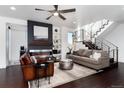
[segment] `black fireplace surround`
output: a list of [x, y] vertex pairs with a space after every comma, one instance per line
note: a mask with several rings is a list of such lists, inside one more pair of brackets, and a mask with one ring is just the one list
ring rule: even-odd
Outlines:
[[[37, 50], [48, 49], [52, 49], [53, 44], [52, 43], [52, 24], [45, 23], [41, 22], [39, 22], [28, 20], [28, 49], [31, 50]], [[48, 35], [47, 34], [48, 38], [45, 38], [35, 39], [34, 34], [34, 26], [43, 27], [48, 29], [48, 33], [47, 31]], [[41, 32], [42, 34], [42, 31]]]

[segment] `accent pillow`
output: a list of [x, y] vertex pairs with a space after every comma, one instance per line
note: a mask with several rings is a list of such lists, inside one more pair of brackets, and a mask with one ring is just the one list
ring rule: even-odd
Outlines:
[[37, 61], [35, 57], [36, 56], [31, 56], [31, 58], [32, 62], [37, 63]]
[[23, 61], [25, 65], [31, 64], [32, 62], [30, 58], [30, 55], [26, 53], [25, 53], [22, 58], [22, 62]]
[[101, 53], [99, 53], [95, 52], [92, 56], [92, 58], [96, 59], [97, 60], [101, 57]]

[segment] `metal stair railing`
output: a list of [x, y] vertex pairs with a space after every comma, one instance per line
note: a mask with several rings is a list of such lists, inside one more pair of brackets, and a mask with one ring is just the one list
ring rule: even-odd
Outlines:
[[[101, 43], [101, 47], [103, 51], [103, 45], [109, 46], [108, 47], [108, 51], [110, 57], [111, 55], [113, 57], [115, 62], [118, 62], [118, 47], [114, 44], [107, 40], [103, 38], [97, 39], [99, 38], [95, 38], [95, 44], [98, 45], [97, 42], [99, 41]], [[111, 54], [112, 52], [112, 55]]]
[[103, 38], [100, 39], [104, 40], [102, 41], [111, 47], [113, 51], [113, 53], [116, 58], [116, 62], [118, 62], [118, 48], [119, 50], [118, 46], [117, 46], [111, 42]]
[[[107, 51], [110, 56], [110, 46], [107, 45], [107, 44], [103, 43], [103, 41], [97, 38], [95, 38], [95, 45], [98, 46], [101, 48], [101, 50], [104, 50], [105, 47], [107, 47]], [[98, 44], [98, 43], [100, 43]], [[101, 44], [99, 45], [99, 44]]]

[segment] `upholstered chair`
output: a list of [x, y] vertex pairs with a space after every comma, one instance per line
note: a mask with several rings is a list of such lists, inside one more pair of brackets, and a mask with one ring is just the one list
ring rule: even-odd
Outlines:
[[29, 81], [30, 80], [34, 80], [36, 77], [35, 73], [36, 73], [35, 65], [30, 58], [30, 55], [26, 53], [22, 55], [20, 59], [21, 67], [23, 75], [24, 80]]

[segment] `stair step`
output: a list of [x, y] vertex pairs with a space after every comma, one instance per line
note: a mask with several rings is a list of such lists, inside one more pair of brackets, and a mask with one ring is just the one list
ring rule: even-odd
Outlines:
[[83, 41], [83, 44], [90, 49], [93, 49], [102, 50], [97, 47], [99, 46], [97, 46], [93, 43], [90, 41]]

